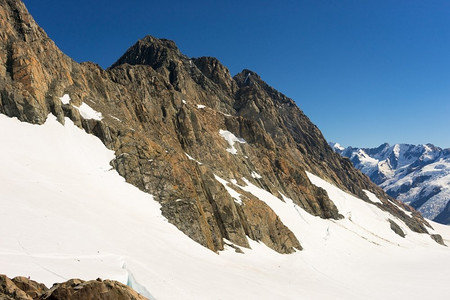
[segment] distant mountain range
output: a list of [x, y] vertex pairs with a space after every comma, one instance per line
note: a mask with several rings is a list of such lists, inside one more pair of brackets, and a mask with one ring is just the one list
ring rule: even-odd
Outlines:
[[450, 149], [443, 149], [430, 144], [422, 145], [396, 144], [392, 146], [386, 143], [376, 148], [365, 148], [343, 147], [337, 143], [329, 143], [334, 151], [351, 160], [355, 167], [370, 177], [372, 181], [384, 189], [389, 195], [410, 205], [421, 212], [425, 217], [444, 224], [450, 224]]

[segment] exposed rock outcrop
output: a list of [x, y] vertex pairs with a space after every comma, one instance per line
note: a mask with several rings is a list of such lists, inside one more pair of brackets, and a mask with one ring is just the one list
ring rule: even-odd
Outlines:
[[0, 299], [3, 300], [33, 300], [33, 298], [20, 288], [10, 279], [4, 275], [0, 275]]
[[[269, 207], [258, 199], [250, 197], [241, 204], [235, 202], [215, 176], [240, 181], [244, 178], [277, 196], [281, 192], [311, 214], [325, 218], [339, 219], [341, 215], [324, 190], [311, 184], [305, 172], [311, 172], [371, 203], [362, 189], [370, 190], [384, 202], [380, 207], [400, 217], [414, 231], [427, 232], [425, 221], [417, 213], [410, 217], [389, 201], [387, 195], [364, 175], [353, 168], [350, 162], [332, 151], [318, 129], [289, 98], [267, 85], [256, 73], [246, 70], [232, 78], [227, 69], [217, 59], [208, 57], [191, 59], [180, 53], [174, 42], [148, 36], [137, 42], [115, 63], [106, 71], [92, 63], [78, 64], [62, 53], [34, 21], [21, 1], [1, 0], [0, 13], [0, 112], [27, 122], [42, 124], [50, 112], [63, 124], [65, 116], [72, 119], [76, 125], [99, 137], [107, 147], [115, 151], [117, 157], [110, 163], [128, 182], [151, 194], [161, 203], [163, 216], [194, 240], [214, 251], [224, 249], [223, 237], [239, 246], [248, 247], [247, 237], [260, 241], [278, 252], [288, 253], [301, 248], [298, 240]], [[102, 120], [83, 117], [78, 108], [84, 103], [102, 114]], [[219, 132], [230, 132], [240, 141], [231, 145]], [[70, 103], [59, 100], [65, 94], [69, 95]]]
[[99, 279], [95, 280], [85, 281], [78, 279], [72, 279], [63, 283], [56, 283], [49, 289], [42, 284], [23, 277], [16, 277], [11, 280], [4, 275], [0, 275], [0, 299], [5, 300], [82, 300], [143, 300], [147, 299], [139, 294], [131, 288], [119, 282], [111, 280], [103, 280]]
[[391, 231], [392, 229], [395, 233], [404, 238], [405, 236], [405, 234], [398, 224], [393, 221], [394, 220], [389, 219], [388, 222], [389, 220]]

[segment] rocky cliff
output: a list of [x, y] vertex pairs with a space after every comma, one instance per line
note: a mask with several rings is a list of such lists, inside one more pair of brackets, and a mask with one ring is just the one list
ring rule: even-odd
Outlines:
[[[189, 58], [181, 53], [174, 42], [147, 36], [134, 45], [108, 69], [104, 70], [94, 63], [77, 63], [62, 53], [30, 16], [22, 2], [15, 0], [0, 0], [0, 112], [23, 121], [39, 124], [44, 123], [48, 114], [54, 114], [62, 124], [67, 116], [78, 126], [95, 135], [109, 148], [115, 151], [117, 157], [110, 163], [128, 182], [153, 195], [162, 205], [162, 213], [169, 221], [194, 240], [214, 251], [224, 249], [224, 238], [238, 247], [248, 247], [247, 237], [260, 241], [278, 252], [289, 253], [302, 248], [297, 238], [281, 221], [271, 208], [255, 197], [238, 189], [238, 185], [244, 185], [243, 178], [277, 196], [283, 201], [283, 194], [311, 214], [324, 218], [338, 219], [342, 217], [324, 190], [310, 183], [305, 171], [309, 171], [368, 202], [397, 216], [416, 232], [427, 233], [427, 224], [418, 213], [406, 214], [398, 205], [409, 211], [413, 209], [391, 199], [364, 175], [353, 167], [350, 161], [333, 152], [318, 129], [290, 99], [265, 83], [255, 72], [245, 70], [233, 77], [217, 59], [209, 57]], [[373, 204], [362, 189], [370, 190], [381, 199], [382, 203]], [[243, 197], [235, 200], [226, 189], [239, 190]]]

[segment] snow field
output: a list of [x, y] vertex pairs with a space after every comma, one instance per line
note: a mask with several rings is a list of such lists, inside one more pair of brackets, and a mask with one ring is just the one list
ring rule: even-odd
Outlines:
[[[305, 250], [289, 255], [280, 255], [262, 244], [249, 240], [252, 249], [243, 249], [246, 254], [236, 254], [232, 248], [217, 254], [199, 245], [183, 234], [161, 216], [159, 204], [149, 195], [128, 184], [108, 164], [115, 156], [98, 139], [79, 129], [67, 118], [64, 127], [51, 115], [43, 126], [32, 125], [0, 115], [0, 127], [7, 129], [0, 132], [0, 272], [10, 276], [28, 276], [47, 285], [73, 278], [94, 279], [98, 277], [118, 280], [124, 283], [132, 283], [137, 290], [152, 299], [406, 299], [440, 298], [450, 292], [450, 250], [433, 242], [430, 237], [411, 232], [399, 221], [394, 219], [408, 235], [404, 240], [390, 230], [386, 214], [375, 207], [341, 191], [312, 174], [307, 174], [313, 183], [324, 188], [346, 219], [336, 221], [322, 219], [310, 215], [284, 196], [284, 202], [245, 179], [246, 185], [240, 188], [250, 192], [272, 207], [282, 220], [295, 234]], [[450, 232], [448, 227], [432, 223], [449, 244]], [[232, 191], [226, 179], [220, 179]]]

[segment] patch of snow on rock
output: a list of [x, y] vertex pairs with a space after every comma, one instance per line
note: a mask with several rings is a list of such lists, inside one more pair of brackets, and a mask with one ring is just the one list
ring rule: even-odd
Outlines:
[[246, 142], [244, 139], [236, 137], [234, 134], [226, 130], [221, 130], [223, 129], [219, 130], [219, 134], [227, 141], [230, 147], [230, 148], [225, 149], [232, 154], [235, 155], [237, 154], [237, 150], [234, 146], [234, 143], [237, 142], [243, 144], [247, 143]]
[[260, 179], [263, 177], [254, 171], [252, 171], [251, 174], [252, 177], [256, 179]]
[[241, 205], [243, 204], [242, 200], [241, 199], [241, 194], [240, 194], [229, 186], [229, 182], [223, 179], [216, 175], [214, 175], [216, 180], [220, 182], [225, 188], [230, 195], [234, 200], [237, 203]]
[[101, 121], [103, 118], [101, 113], [96, 111], [90, 107], [90, 106], [83, 102], [79, 107], [74, 106], [80, 113], [81, 116], [85, 119], [91, 119]]
[[185, 153], [185, 154], [188, 158], [188, 159], [196, 162], [200, 165], [201, 165], [203, 164], [189, 155], [190, 154]]
[[122, 122], [120, 119], [112, 115], [109, 115], [109, 116], [119, 122]]
[[61, 97], [59, 98], [63, 104], [69, 104], [71, 99], [69, 95], [70, 94], [64, 94], [63, 97]]

